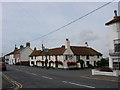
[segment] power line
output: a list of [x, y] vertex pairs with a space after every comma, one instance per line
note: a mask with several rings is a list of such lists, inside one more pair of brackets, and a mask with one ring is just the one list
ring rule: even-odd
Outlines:
[[64, 25], [60, 27], [59, 28], [52, 31], [39, 37], [29, 41], [27, 42], [32, 42], [44, 37], [58, 31], [66, 27], [79, 20], [87, 16], [100, 9], [108, 5], [114, 1], [116, 0], [113, 0], [109, 2], [93, 10], [82, 16]]

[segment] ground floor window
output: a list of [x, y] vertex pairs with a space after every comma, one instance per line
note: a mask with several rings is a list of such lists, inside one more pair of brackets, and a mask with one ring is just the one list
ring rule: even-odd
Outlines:
[[96, 61], [94, 61], [94, 66], [96, 66]]
[[113, 58], [113, 69], [115, 69], [120, 70], [120, 58]]
[[32, 62], [30, 63], [34, 65], [34, 61], [30, 61]]
[[68, 60], [68, 56], [66, 54], [65, 56], [65, 60]]
[[86, 61], [86, 64], [89, 65], [89, 61]]

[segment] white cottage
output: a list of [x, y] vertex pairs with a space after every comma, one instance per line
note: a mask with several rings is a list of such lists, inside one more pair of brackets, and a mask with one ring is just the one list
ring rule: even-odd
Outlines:
[[109, 67], [115, 69], [119, 69], [120, 71], [120, 16], [117, 16], [117, 11], [116, 10], [114, 11], [115, 15], [114, 18], [110, 21], [105, 24], [107, 27], [108, 25], [109, 32], [108, 30], [109, 40]]
[[11, 52], [3, 57], [5, 57], [5, 62], [9, 64], [15, 64], [14, 52]]
[[25, 48], [22, 44], [19, 49], [15, 46], [15, 47], [14, 51], [4, 56], [5, 57], [5, 61], [9, 64], [14, 64], [25, 65], [29, 65], [29, 55], [34, 51], [30, 48], [30, 44], [31, 43], [27, 42]]
[[30, 48], [30, 44], [31, 43], [27, 42], [25, 47], [21, 45], [20, 48], [21, 49], [15, 49], [14, 53], [15, 63], [16, 64], [25, 65], [29, 65], [29, 55], [34, 51]]
[[70, 42], [67, 38], [65, 42], [65, 47], [64, 45], [60, 47], [51, 49], [36, 50], [36, 49], [31, 53], [30, 58], [30, 66], [36, 66], [34, 65], [38, 66], [47, 67], [62, 68], [77, 68], [88, 67], [89, 64], [92, 64], [94, 67], [96, 64], [96, 62], [101, 60], [102, 56], [102, 54], [91, 48], [86, 46], [70, 46]]

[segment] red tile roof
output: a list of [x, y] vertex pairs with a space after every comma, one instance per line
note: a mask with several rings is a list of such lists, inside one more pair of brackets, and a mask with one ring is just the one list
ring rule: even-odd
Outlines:
[[[102, 54], [93, 49], [88, 47], [74, 46], [70, 46], [71, 50], [73, 51], [74, 55], [100, 55], [101, 57]], [[66, 49], [65, 50], [65, 46], [62, 46], [62, 47], [50, 49], [49, 48], [47, 53], [43, 51], [39, 50], [33, 51], [30, 56], [36, 56], [43, 55], [41, 56], [48, 55], [63, 55], [63, 53], [64, 53]]]
[[105, 25], [109, 25], [115, 23], [116, 22], [120, 22], [120, 16], [115, 16], [114, 19], [106, 23]]
[[5, 55], [6, 56], [8, 56], [15, 53], [13, 52], [15, 51], [11, 52]]
[[22, 47], [24, 48], [16, 49], [14, 52], [14, 54], [20, 54], [21, 51], [27, 47]]
[[75, 55], [102, 55], [102, 54], [93, 49], [89, 47], [85, 47], [77, 46], [72, 46], [70, 47], [74, 54]]
[[52, 55], [63, 55], [63, 54], [65, 51], [65, 46], [62, 46], [62, 47], [50, 49], [48, 49], [48, 53], [44, 52], [43, 50], [41, 54], [42, 55], [47, 55], [45, 54]]
[[35, 50], [28, 56], [39, 56], [40, 55], [42, 51], [40, 50]]

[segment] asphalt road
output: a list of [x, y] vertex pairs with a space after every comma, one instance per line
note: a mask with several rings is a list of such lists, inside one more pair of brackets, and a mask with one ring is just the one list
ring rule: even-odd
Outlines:
[[118, 86], [120, 83], [116, 82], [109, 81], [103, 80], [99, 80], [87, 78], [83, 78], [79, 76], [90, 75], [91, 75], [91, 71], [90, 69], [80, 70], [65, 70], [49, 69], [45, 69], [34, 67], [22, 66], [18, 66], [8, 65], [8, 70], [5, 72], [3, 72], [4, 74], [20, 83], [22, 86], [22, 88], [118, 88]]

